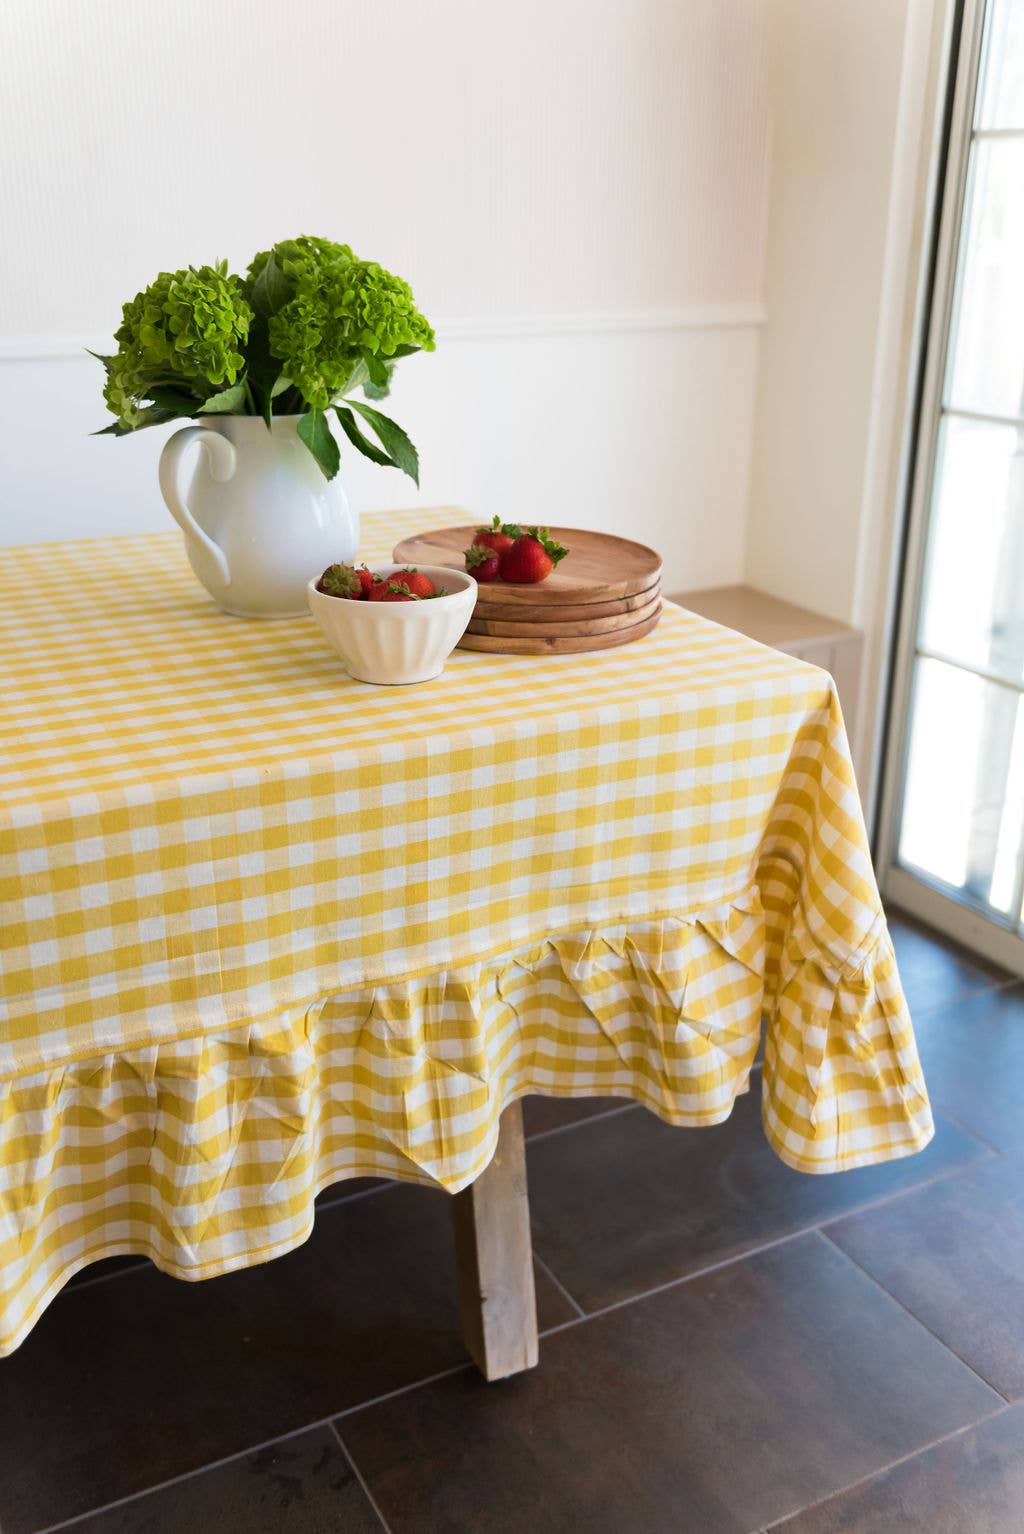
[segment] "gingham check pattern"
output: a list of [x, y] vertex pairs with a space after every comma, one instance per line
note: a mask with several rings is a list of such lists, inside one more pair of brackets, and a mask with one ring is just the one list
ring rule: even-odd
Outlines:
[[[456, 652], [438, 681], [395, 691], [351, 682], [308, 621], [253, 622], [222, 616], [195, 584], [176, 533], [7, 550], [0, 576], [0, 914], [3, 1010], [0, 1025], [0, 1350], [14, 1347], [58, 1287], [88, 1260], [140, 1249], [181, 1277], [202, 1277], [288, 1250], [308, 1233], [316, 1191], [345, 1175], [380, 1174], [464, 1187], [488, 1162], [503, 1106], [528, 1091], [636, 1097], [672, 1123], [719, 1122], [747, 1085], [763, 1011], [769, 1025], [762, 1088], [766, 1134], [784, 1161], [805, 1171], [831, 1171], [913, 1153], [931, 1138], [931, 1117], [869, 858], [839, 707], [827, 675], [670, 606], [652, 636], [617, 651], [541, 660]], [[444, 508], [367, 517], [362, 547], [371, 563], [416, 529], [467, 518]]]

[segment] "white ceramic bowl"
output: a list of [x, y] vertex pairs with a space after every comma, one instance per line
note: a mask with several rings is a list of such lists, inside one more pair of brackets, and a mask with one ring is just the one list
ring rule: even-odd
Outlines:
[[[339, 655], [353, 679], [377, 684], [404, 685], [427, 681], [441, 674], [446, 660], [464, 633], [476, 602], [478, 587], [473, 576], [445, 567], [416, 566], [448, 594], [418, 601], [384, 603], [338, 598], [318, 591], [316, 578], [307, 585], [309, 608], [328, 644]], [[371, 567], [384, 576], [408, 566], [385, 563]]]

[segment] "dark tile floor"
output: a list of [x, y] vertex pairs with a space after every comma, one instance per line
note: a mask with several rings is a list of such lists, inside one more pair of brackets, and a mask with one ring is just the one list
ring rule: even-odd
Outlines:
[[371, 1182], [344, 1185], [321, 1198], [314, 1237], [284, 1260], [197, 1286], [176, 1283], [136, 1260], [94, 1266], [56, 1300], [20, 1351], [0, 1364], [0, 1532], [12, 1534], [71, 1528], [82, 1534], [355, 1534], [388, 1528], [394, 1534], [548, 1534], [586, 1529], [598, 1534], [889, 1534], [1019, 1534], [1024, 1524], [1024, 988], [894, 914], [891, 920], [939, 1127], [927, 1152], [892, 1166], [818, 1179], [789, 1172], [766, 1147], [753, 1093], [717, 1129], [671, 1130], [632, 1104], [530, 1100], [526, 1112], [542, 1347], [538, 1370], [489, 1387], [465, 1361], [459, 1333], [447, 1200], [440, 1192]]

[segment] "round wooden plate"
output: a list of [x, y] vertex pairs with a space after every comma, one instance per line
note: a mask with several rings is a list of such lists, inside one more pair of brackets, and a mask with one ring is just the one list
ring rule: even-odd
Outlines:
[[[659, 579], [662, 565], [659, 554], [646, 546], [617, 536], [575, 528], [552, 527], [550, 534], [571, 551], [543, 583], [527, 585], [496, 583], [489, 589], [500, 592], [503, 604], [532, 606], [605, 602], [641, 593]], [[476, 527], [464, 526], [429, 532], [404, 540], [395, 547], [393, 557], [396, 563], [414, 565], [445, 565], [464, 571], [464, 550], [471, 544]]]
[[[606, 602], [558, 603], [555, 611], [550, 603], [538, 602], [532, 605], [501, 601], [501, 595], [507, 588], [501, 583], [479, 585], [474, 617], [497, 621], [546, 621], [557, 617], [558, 621], [570, 622], [576, 619], [591, 619], [614, 616], [639, 610], [647, 606], [661, 591], [660, 580], [655, 580], [653, 584], [633, 595], [612, 599]], [[492, 592], [497, 599], [492, 601]]]
[[621, 646], [643, 637], [655, 628], [661, 615], [660, 601], [657, 610], [643, 621], [626, 628], [603, 634], [575, 635], [571, 637], [554, 637], [534, 636], [504, 637], [466, 632], [459, 641], [459, 648], [502, 654], [527, 655], [553, 655], [591, 652]]
[[661, 610], [661, 596], [659, 591], [641, 608], [608, 616], [562, 621], [553, 621], [557, 617], [561, 620], [562, 608], [551, 608], [544, 619], [521, 621], [498, 621], [479, 616], [476, 608], [467, 627], [467, 632], [498, 637], [538, 637], [559, 638], [608, 634], [635, 626]]

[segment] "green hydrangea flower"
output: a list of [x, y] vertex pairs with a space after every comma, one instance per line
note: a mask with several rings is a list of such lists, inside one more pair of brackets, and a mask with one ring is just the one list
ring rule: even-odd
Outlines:
[[141, 381], [130, 368], [122, 365], [120, 358], [113, 358], [106, 364], [107, 370], [103, 391], [104, 399], [108, 409], [127, 431], [142, 425], [145, 418], [143, 407], [138, 403], [143, 390]]
[[359, 358], [358, 350], [351, 340], [345, 320], [335, 317], [331, 300], [305, 288], [269, 319], [269, 342], [272, 355], [280, 361], [283, 371], [297, 387], [309, 405], [325, 409], [334, 397], [342, 392], [352, 375]]
[[332, 268], [337, 269], [354, 262], [355, 258], [349, 246], [318, 237], [301, 236], [295, 239], [278, 242], [271, 251], [260, 252], [253, 259], [248, 270], [248, 277], [250, 284], [256, 281], [272, 254], [278, 267], [296, 287], [305, 279], [316, 279], [318, 274]]
[[224, 267], [203, 267], [162, 274], [123, 308], [123, 320], [115, 336], [119, 350], [109, 361], [104, 393], [107, 405], [125, 428], [138, 426], [144, 413], [139, 403], [155, 388], [174, 388], [202, 401], [219, 389], [234, 383], [245, 365], [244, 349], [253, 315], [240, 278], [228, 275]]
[[305, 235], [258, 254], [249, 269], [249, 283], [255, 285], [273, 255], [283, 300], [268, 319], [270, 350], [310, 407], [324, 409], [348, 387], [362, 364], [361, 378], [366, 379], [366, 357], [392, 359], [400, 348], [434, 350], [434, 331], [416, 307], [410, 285], [376, 263], [359, 261], [348, 246]]

